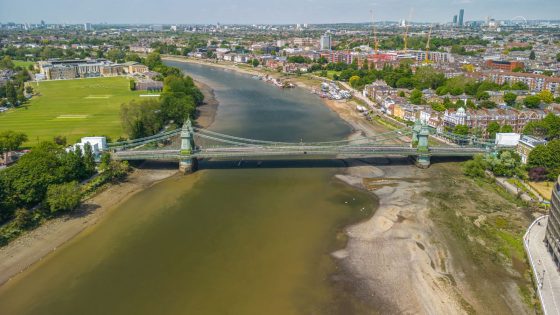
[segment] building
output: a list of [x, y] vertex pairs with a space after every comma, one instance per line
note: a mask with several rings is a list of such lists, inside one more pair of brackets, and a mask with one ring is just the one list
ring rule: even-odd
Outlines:
[[458, 25], [459, 27], [463, 27], [464, 25], [464, 9], [460, 9], [458, 21]]
[[135, 82], [135, 90], [156, 91], [162, 91], [163, 89], [163, 82], [161, 81], [157, 81], [149, 79], [142, 79]]
[[85, 145], [89, 144], [92, 150], [92, 152], [98, 162], [102, 152], [107, 150], [108, 146], [107, 145], [106, 137], [101, 136], [99, 137], [85, 137], [81, 138], [81, 142], [74, 145], [68, 148], [67, 151], [71, 151], [75, 150], [79, 148], [84, 153]]
[[123, 64], [122, 65], [123, 68], [125, 72], [129, 74], [144, 73], [149, 71], [148, 67], [140, 63], [131, 61], [132, 62], [127, 62]]
[[93, 30], [92, 25], [91, 23], [84, 23], [84, 31], [91, 31]]
[[331, 37], [329, 34], [325, 33], [325, 34], [321, 36], [320, 41], [320, 49], [323, 50], [331, 50]]
[[458, 16], [456, 15], [454, 15], [453, 20], [453, 25], [456, 26], [457, 26]]
[[122, 64], [117, 64], [105, 59], [83, 59], [63, 60], [54, 59], [46, 61], [39, 61], [38, 64], [39, 72], [45, 79], [50, 80], [70, 79], [106, 76], [115, 76], [128, 74], [143, 73], [148, 71], [148, 67], [136, 62], [129, 62]]
[[375, 101], [381, 102], [388, 97], [395, 96], [397, 90], [389, 86], [383, 80], [379, 80], [365, 86], [363, 91], [363, 95]]
[[529, 122], [538, 121], [544, 118], [546, 112], [539, 110], [525, 110], [503, 109], [479, 109], [477, 110], [460, 108], [456, 111], [450, 110], [445, 110], [443, 117], [443, 122], [446, 127], [453, 128], [458, 125], [465, 125], [472, 129], [478, 129], [483, 135], [488, 136], [487, 131], [488, 126], [493, 122], [497, 123], [501, 126], [508, 125], [512, 127], [514, 133], [522, 133], [523, 129]]
[[487, 68], [501, 70], [512, 72], [515, 69], [524, 69], [525, 67], [524, 63], [523, 62], [515, 61], [507, 61], [489, 60], [485, 60], [485, 65]]
[[551, 201], [551, 205], [549, 213], [548, 221], [546, 229], [545, 240], [544, 240], [548, 250], [551, 255], [556, 266], [560, 268], [560, 177], [555, 184], [552, 190]]
[[491, 71], [482, 73], [482, 78], [492, 81], [501, 85], [505, 83], [512, 84], [516, 82], [522, 82], [526, 84], [531, 91], [539, 92], [543, 90], [550, 90], [553, 94], [558, 95], [560, 94], [560, 77], [551, 77], [544, 75], [530, 73], [510, 72]]
[[540, 145], [544, 145], [548, 142], [547, 141], [542, 139], [536, 138], [531, 136], [523, 135], [520, 139], [517, 145], [516, 152], [520, 155], [522, 163], [526, 165], [528, 158], [529, 154], [536, 146]]

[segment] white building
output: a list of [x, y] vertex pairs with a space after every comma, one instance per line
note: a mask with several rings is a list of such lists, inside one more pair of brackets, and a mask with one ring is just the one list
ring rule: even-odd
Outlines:
[[320, 49], [323, 50], [331, 50], [331, 37], [329, 34], [325, 34], [321, 36], [320, 41]]
[[101, 154], [103, 151], [107, 150], [108, 146], [107, 147], [106, 137], [82, 137], [80, 143], [76, 143], [74, 146], [69, 148], [69, 150], [74, 150], [79, 147], [81, 151], [84, 152], [84, 148], [86, 144], [89, 144], [95, 157], [98, 158]]

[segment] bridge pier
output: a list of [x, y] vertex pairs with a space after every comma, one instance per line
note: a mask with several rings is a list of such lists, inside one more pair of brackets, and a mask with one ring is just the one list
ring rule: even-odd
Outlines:
[[198, 167], [198, 160], [194, 158], [184, 158], [186, 159], [181, 159], [179, 163], [179, 171], [183, 173], [184, 174], [189, 174], [195, 172]]

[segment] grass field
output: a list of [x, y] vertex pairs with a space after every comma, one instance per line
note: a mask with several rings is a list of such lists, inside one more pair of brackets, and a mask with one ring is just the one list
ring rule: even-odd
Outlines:
[[549, 200], [550, 200], [554, 183], [555, 182], [549, 182], [546, 181], [542, 182], [529, 182], [529, 185], [539, 193], [544, 199]]
[[49, 81], [30, 84], [39, 95], [32, 98], [26, 106], [8, 111], [0, 114], [0, 131], [11, 130], [23, 132], [28, 135], [29, 141], [24, 145], [32, 146], [40, 141], [51, 140], [58, 135], [66, 136], [69, 143], [73, 143], [84, 136], [107, 135], [115, 139], [123, 135], [120, 119], [120, 105], [134, 98], [139, 98], [139, 94], [146, 94], [146, 91], [129, 91], [129, 79], [122, 77], [112, 77], [57, 81]]
[[29, 65], [33, 65], [35, 63], [31, 61], [13, 60], [13, 62], [16, 67], [19, 66], [24, 67], [22, 68], [28, 69]]

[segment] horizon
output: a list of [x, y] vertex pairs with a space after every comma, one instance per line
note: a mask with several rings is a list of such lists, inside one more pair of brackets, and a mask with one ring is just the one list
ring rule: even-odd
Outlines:
[[452, 21], [454, 15], [458, 15], [461, 8], [465, 10], [464, 21], [484, 21], [489, 17], [496, 20], [511, 20], [522, 17], [528, 20], [559, 20], [560, 0], [531, 0], [527, 1], [517, 0], [454, 0], [450, 3], [444, 0], [398, 0], [382, 2], [359, 0], [350, 0], [342, 2], [337, 0], [286, 0], [281, 3], [262, 3], [257, 0], [229, 1], [209, 0], [203, 4], [189, 0], [185, 2], [178, 0], [161, 0], [157, 6], [162, 10], [154, 10], [152, 2], [145, 0], [124, 0], [116, 2], [108, 0], [99, 0], [95, 2], [75, 3], [71, 0], [54, 0], [46, 2], [37, 0], [8, 1], [0, 0], [0, 21], [19, 23], [39, 24], [42, 19], [49, 24], [81, 24], [85, 23], [100, 24], [145, 25], [154, 24], [175, 25], [210, 25], [218, 23], [226, 25], [240, 25], [343, 24], [371, 23], [372, 11], [376, 22], [397, 22], [403, 20], [419, 23], [447, 23]]

